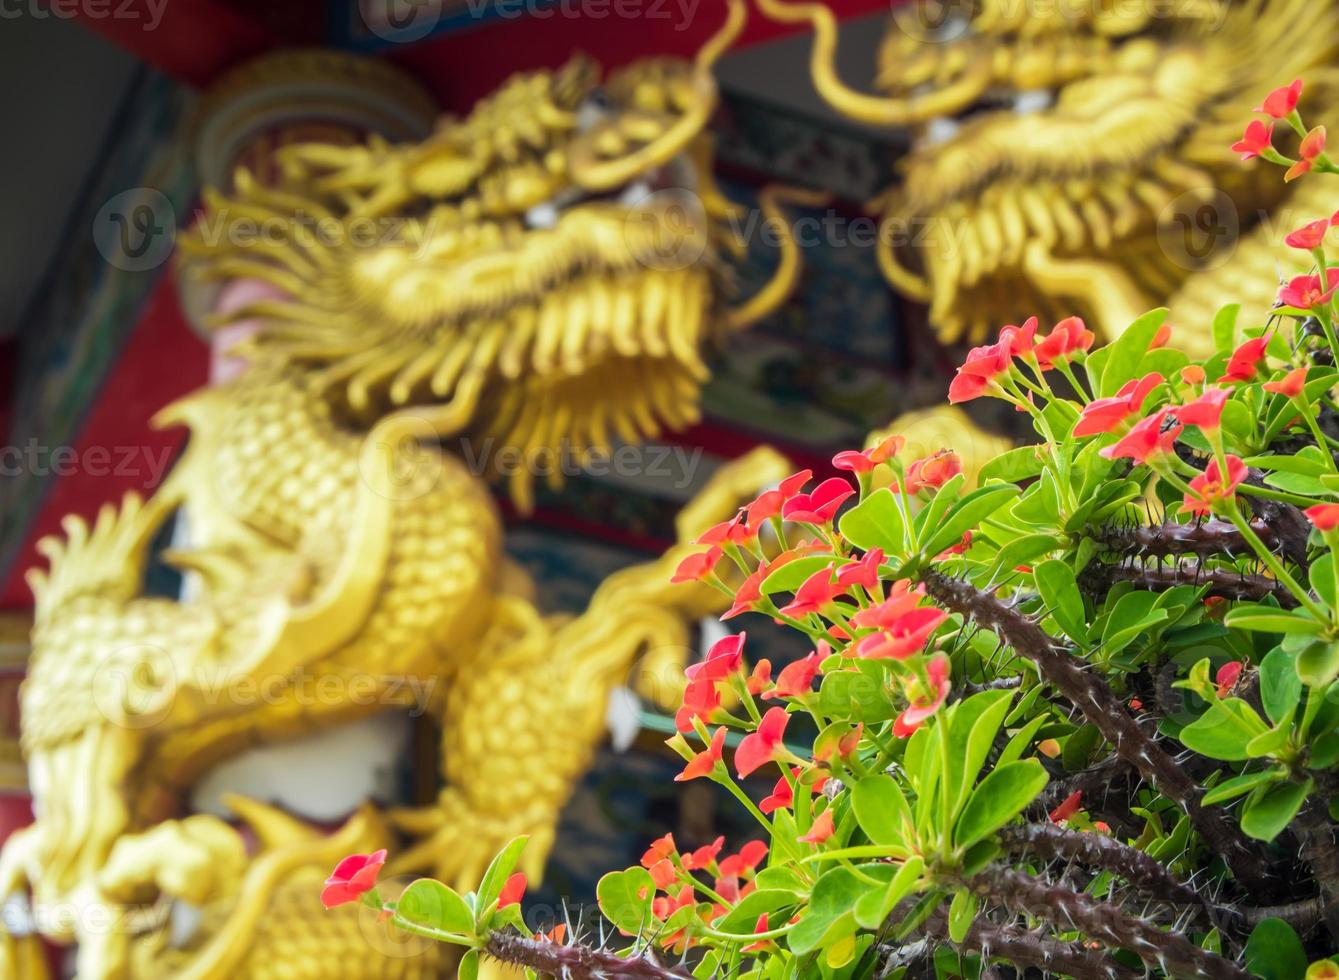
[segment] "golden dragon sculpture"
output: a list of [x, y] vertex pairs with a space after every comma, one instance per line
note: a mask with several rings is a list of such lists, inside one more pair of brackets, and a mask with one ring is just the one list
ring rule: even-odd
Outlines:
[[[190, 426], [190, 446], [156, 495], [106, 506], [91, 524], [75, 518], [43, 546], [51, 567], [29, 577], [37, 600], [30, 672], [22, 691], [23, 738], [37, 817], [0, 851], [0, 896], [28, 891], [33, 937], [7, 936], [0, 976], [34, 978], [33, 935], [76, 947], [79, 980], [428, 978], [450, 973], [435, 944], [389, 951], [385, 929], [351, 909], [321, 912], [318, 883], [341, 855], [403, 843], [390, 875], [422, 870], [467, 888], [506, 839], [529, 833], [525, 870], [538, 876], [553, 840], [556, 817], [603, 734], [608, 694], [636, 664], [671, 686], [695, 620], [721, 607], [716, 591], [668, 583], [687, 543], [787, 469], [765, 449], [718, 472], [679, 518], [681, 544], [660, 560], [613, 574], [578, 618], [542, 615], [527, 577], [502, 555], [502, 526], [488, 483], [503, 478], [523, 510], [546, 453], [595, 453], [696, 419], [706, 350], [775, 307], [795, 279], [797, 252], [787, 244], [774, 281], [733, 309], [720, 232], [728, 205], [712, 187], [704, 126], [717, 99], [710, 68], [744, 23], [741, 3], [731, 0], [727, 23], [693, 61], [642, 61], [601, 81], [589, 61], [514, 78], [462, 120], [447, 119], [424, 144], [301, 145], [283, 150], [276, 182], [239, 174], [231, 193], [209, 192], [205, 218], [181, 245], [188, 272], [215, 281], [251, 281], [251, 299], [218, 320], [261, 324], [241, 346], [242, 373], [164, 409], [157, 422]], [[231, 798], [236, 824], [189, 809], [188, 793], [205, 772], [246, 749], [344, 725], [393, 707], [427, 707], [441, 721], [441, 793], [426, 807], [384, 811], [369, 802], [331, 835], [259, 800]], [[187, 537], [165, 556], [196, 583], [181, 599], [146, 595], [143, 576], [155, 537], [180, 513]], [[243, 242], [217, 228], [236, 218], [284, 231]], [[673, 188], [689, 187], [703, 207], [683, 206]]]
[[868, 125], [915, 127], [920, 139], [902, 165], [901, 180], [873, 205], [883, 214], [878, 259], [892, 285], [925, 304], [942, 340], [981, 342], [1003, 323], [1080, 313], [1110, 337], [1150, 307], [1169, 305], [1172, 323], [1195, 327], [1177, 336], [1192, 353], [1212, 353], [1208, 324], [1225, 296], [1241, 299], [1244, 314], [1258, 323], [1273, 302], [1280, 276], [1302, 272], [1310, 259], [1281, 246], [1286, 231], [1339, 209], [1339, 192], [1328, 182], [1304, 178], [1285, 189], [1269, 169], [1242, 165], [1230, 149], [1263, 96], [1275, 87], [1306, 78], [1302, 107], [1312, 119], [1332, 118], [1339, 105], [1339, 6], [1329, 0], [1176, 0], [1123, 3], [1032, 3], [1025, 0], [911, 0], [896, 7], [878, 57], [877, 95], [848, 89], [835, 71], [836, 21], [824, 4], [758, 0], [773, 18], [810, 23], [817, 33], [810, 70], [819, 93], [837, 110]]

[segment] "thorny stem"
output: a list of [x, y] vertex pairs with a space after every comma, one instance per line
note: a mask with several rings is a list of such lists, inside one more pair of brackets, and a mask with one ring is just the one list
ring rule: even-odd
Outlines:
[[1068, 698], [1114, 747], [1116, 754], [1130, 763], [1157, 790], [1178, 803], [1210, 847], [1225, 857], [1238, 881], [1246, 888], [1261, 887], [1269, 874], [1259, 855], [1249, 849], [1221, 812], [1200, 806], [1201, 788], [1158, 744], [1145, 734], [1103, 677], [1085, 669], [1085, 664], [1017, 610], [1006, 606], [993, 596], [934, 569], [926, 569], [921, 577], [929, 595], [950, 609], [987, 627], [1037, 666], [1043, 678]]
[[623, 957], [612, 952], [579, 945], [565, 945], [544, 940], [531, 939], [514, 933], [493, 932], [483, 949], [487, 954], [505, 963], [530, 968], [541, 974], [558, 977], [569, 977], [575, 980], [593, 980], [597, 977], [618, 977], [630, 980], [679, 980], [692, 976], [688, 972], [662, 966], [649, 956]]
[[[959, 946], [987, 957], [999, 957], [1019, 967], [1029, 967], [1044, 971], [1048, 975], [1061, 975], [1073, 977], [1077, 980], [1138, 980], [1143, 974], [1121, 964], [1102, 951], [1089, 949], [1076, 942], [1064, 942], [1012, 925], [998, 925], [979, 919], [971, 925]], [[942, 942], [948, 939], [947, 925], [941, 917], [927, 923], [927, 934]]]
[[1208, 586], [1208, 595], [1238, 600], [1257, 602], [1272, 595], [1283, 608], [1297, 608], [1297, 598], [1280, 582], [1267, 576], [1240, 573], [1227, 569], [1206, 569], [1196, 564], [1146, 567], [1095, 563], [1087, 566], [1079, 577], [1079, 585], [1086, 590], [1103, 594], [1117, 581], [1131, 582], [1139, 589], [1155, 592], [1162, 592], [1183, 585]]
[[1332, 937], [1339, 941], [1339, 847], [1336, 843], [1335, 828], [1326, 815], [1325, 807], [1313, 799], [1305, 804], [1291, 825], [1301, 842], [1301, 854], [1311, 867], [1323, 899], [1322, 912], [1325, 923]]
[[1207, 907], [1201, 897], [1150, 855], [1104, 834], [1073, 831], [1050, 823], [1031, 823], [1009, 828], [1001, 832], [1001, 840], [1007, 850], [1014, 852], [1031, 852], [1046, 858], [1060, 858], [1076, 860], [1088, 866], [1108, 870], [1122, 877], [1150, 897], [1182, 905]]
[[1032, 916], [1063, 930], [1075, 929], [1112, 948], [1126, 949], [1138, 956], [1145, 964], [1173, 976], [1207, 977], [1213, 980], [1249, 980], [1250, 974], [1227, 958], [1200, 948], [1181, 934], [1164, 931], [1152, 923], [1127, 913], [1115, 906], [1064, 886], [1051, 883], [1011, 869], [993, 867], [967, 879], [965, 883], [985, 899], [1016, 913]]
[[[1204, 558], [1235, 557], [1245, 553], [1249, 548], [1236, 527], [1228, 521], [1210, 519], [1197, 523], [1182, 523], [1170, 522], [1145, 526], [1124, 527], [1116, 525], [1099, 526], [1088, 532], [1092, 539], [1109, 550], [1131, 557], [1160, 557], [1189, 554]], [[1261, 519], [1250, 521], [1251, 530], [1270, 548], [1278, 548], [1278, 540], [1272, 528]]]

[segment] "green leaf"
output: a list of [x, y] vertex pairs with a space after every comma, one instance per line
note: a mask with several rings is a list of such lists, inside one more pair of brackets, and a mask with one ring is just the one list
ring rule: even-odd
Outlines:
[[1008, 483], [1015, 483], [1038, 475], [1045, 468], [1044, 448], [1034, 445], [1026, 445], [1005, 452], [993, 458], [980, 469], [978, 479], [982, 484], [996, 479]]
[[1305, 974], [1308, 964], [1308, 957], [1302, 944], [1292, 927], [1280, 919], [1271, 917], [1261, 921], [1251, 933], [1244, 951], [1244, 961], [1247, 971], [1264, 980], [1300, 980]]
[[963, 497], [948, 511], [938, 529], [933, 532], [921, 550], [922, 555], [931, 558], [960, 541], [966, 531], [976, 528], [983, 519], [1004, 505], [1006, 501], [1018, 495], [1019, 490], [1016, 486], [1008, 484], [992, 484], [980, 487]]
[[760, 587], [761, 593], [769, 595], [778, 592], [794, 592], [802, 583], [819, 570], [843, 563], [839, 560], [834, 560], [832, 554], [803, 556], [787, 562], [767, 576]]
[[843, 514], [839, 521], [839, 531], [846, 540], [860, 548], [866, 550], [877, 547], [890, 555], [901, 555], [905, 553], [905, 524], [900, 504], [890, 489], [882, 488], [871, 493], [858, 504]]
[[1041, 727], [1051, 720], [1049, 713], [1042, 713], [1031, 719], [1011, 737], [1009, 741], [1001, 752], [996, 765], [1004, 765], [1021, 758], [1023, 752], [1027, 750], [1031, 745]]
[[1048, 781], [1045, 770], [1037, 759], [1026, 759], [993, 769], [975, 789], [963, 810], [956, 827], [954, 838], [956, 847], [966, 848], [983, 839], [1012, 819], [1037, 797]]
[[1313, 781], [1308, 780], [1302, 784], [1289, 782], [1259, 787], [1252, 792], [1243, 805], [1240, 816], [1240, 828], [1247, 836], [1264, 841], [1271, 841], [1291, 822], [1313, 786]]
[[845, 867], [835, 867], [824, 873], [815, 884], [811, 894], [809, 907], [788, 936], [788, 944], [792, 952], [800, 955], [837, 941], [856, 930], [853, 908], [872, 887], [861, 880], [854, 871]]
[[918, 855], [913, 855], [902, 864], [883, 890], [867, 892], [855, 905], [855, 916], [857, 924], [866, 929], [878, 929], [890, 915], [894, 907], [914, 889], [924, 869], [923, 859]]
[[1319, 633], [1323, 625], [1302, 614], [1285, 611], [1277, 607], [1263, 604], [1242, 604], [1229, 611], [1223, 620], [1226, 626], [1259, 632], [1294, 633]]
[[712, 927], [717, 931], [742, 936], [752, 936], [754, 931], [759, 916], [798, 904], [798, 896], [792, 891], [777, 889], [764, 889], [760, 888], [748, 894], [722, 919]]
[[477, 980], [479, 973], [479, 965], [480, 955], [478, 950], [473, 948], [466, 951], [462, 957], [457, 968], [457, 980]]
[[1296, 670], [1299, 677], [1306, 684], [1317, 687], [1329, 684], [1339, 675], [1339, 642], [1322, 640], [1311, 643], [1298, 655], [1296, 662]]
[[962, 943], [975, 918], [978, 906], [978, 902], [975, 893], [968, 889], [964, 888], [955, 892], [950, 905], [948, 921], [950, 939], [955, 943]]
[[1209, 790], [1201, 801], [1205, 805], [1211, 805], [1235, 798], [1259, 787], [1285, 778], [1286, 773], [1276, 769], [1266, 769], [1261, 771], [1243, 774], [1227, 780]]
[[1298, 705], [1302, 690], [1302, 681], [1297, 672], [1295, 656], [1287, 652], [1281, 647], [1275, 647], [1264, 659], [1259, 667], [1261, 700], [1266, 713], [1275, 724], [1280, 724]]
[[478, 898], [477, 909], [486, 910], [496, 902], [507, 880], [511, 876], [530, 837], [522, 835], [514, 838], [506, 844], [490, 863], [482, 878], [477, 892]]
[[465, 935], [473, 935], [475, 931], [475, 919], [473, 911], [461, 896], [443, 883], [430, 879], [420, 879], [410, 884], [401, 895], [396, 904], [395, 917], [416, 925], [444, 932]]
[[1315, 559], [1308, 572], [1310, 584], [1323, 603], [1328, 607], [1333, 608], [1339, 604], [1339, 585], [1337, 585], [1335, 569], [1335, 556], [1331, 553], [1327, 553]]
[[957, 771], [949, 775], [949, 786], [953, 791], [947, 820], [951, 821], [961, 807], [977, 777], [998, 732], [1009, 710], [1013, 694], [1010, 690], [981, 692], [970, 696], [954, 706], [949, 717], [948, 756]]
[[1235, 697], [1212, 703], [1202, 716], [1181, 730], [1179, 738], [1186, 747], [1212, 758], [1227, 761], [1241, 761], [1251, 757], [1246, 747], [1250, 741], [1267, 730], [1266, 726], [1246, 703]]
[[1034, 559], [1060, 547], [1055, 535], [1038, 532], [1017, 537], [1000, 549], [993, 563], [991, 578], [1002, 570], [1012, 571], [1020, 565], [1028, 564]]
[[597, 882], [596, 893], [597, 901], [603, 915], [616, 927], [631, 935], [639, 935], [652, 920], [652, 904], [655, 891], [654, 882], [648, 870], [638, 867], [633, 867], [626, 870], [607, 873]]
[[1236, 345], [1236, 321], [1242, 304], [1234, 303], [1224, 306], [1216, 312], [1212, 322], [1212, 335], [1216, 351], [1226, 354], [1233, 350]]
[[1137, 369], [1157, 331], [1167, 319], [1168, 309], [1160, 308], [1144, 314], [1127, 327], [1114, 342], [1108, 345], [1109, 350], [1101, 378], [1101, 397], [1113, 396], [1123, 384], [1136, 376]]
[[880, 774], [860, 780], [851, 788], [851, 807], [862, 830], [874, 844], [901, 846], [908, 844], [902, 828], [911, 825], [911, 809], [901, 789], [890, 775]]
[[927, 533], [925, 529], [939, 526], [943, 516], [958, 499], [965, 481], [965, 475], [960, 473], [954, 476], [938, 490], [922, 510], [914, 516], [913, 521], [919, 537]]

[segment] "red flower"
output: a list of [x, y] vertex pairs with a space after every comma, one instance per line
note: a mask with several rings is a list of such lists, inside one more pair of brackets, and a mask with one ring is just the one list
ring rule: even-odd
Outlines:
[[911, 588], [907, 580], [898, 580], [890, 590], [888, 598], [879, 605], [858, 611], [851, 618], [852, 625], [862, 628], [891, 628], [906, 614], [917, 607], [925, 594], [923, 587]]
[[911, 463], [907, 471], [905, 493], [914, 494], [927, 487], [937, 489], [962, 471], [962, 462], [957, 454], [949, 450], [941, 450], [931, 456], [919, 459]]
[[524, 895], [527, 885], [527, 876], [522, 872], [517, 872], [508, 877], [499, 894], [498, 901], [498, 909], [505, 908], [511, 905], [519, 904]]
[[1225, 458], [1227, 465], [1227, 479], [1221, 474], [1217, 459], [1211, 460], [1205, 472], [1191, 480], [1189, 484], [1190, 490], [1184, 496], [1182, 511], [1203, 515], [1210, 514], [1214, 503], [1232, 496], [1236, 488], [1247, 475], [1247, 467], [1240, 458], [1232, 454], [1227, 454]]
[[695, 755], [688, 763], [682, 772], [674, 777], [675, 781], [686, 781], [701, 777], [709, 776], [714, 770], [717, 763], [721, 761], [726, 734], [726, 728], [718, 727], [712, 738], [709, 746], [703, 751]]
[[1128, 417], [1140, 411], [1147, 395], [1164, 380], [1157, 372], [1150, 372], [1140, 379], [1132, 379], [1120, 388], [1115, 396], [1095, 400], [1084, 407], [1080, 418], [1074, 428], [1073, 435], [1077, 437], [1110, 432]]
[[1082, 791], [1075, 791], [1050, 812], [1049, 818], [1052, 823], [1064, 823], [1082, 809]]
[[857, 655], [866, 659], [903, 659], [922, 650], [929, 637], [939, 625], [948, 618], [948, 614], [933, 606], [915, 608], [901, 616], [892, 624], [864, 638], [856, 646]]
[[658, 890], [667, 891], [670, 885], [678, 881], [678, 872], [672, 861], [667, 858], [659, 861], [648, 868], [654, 884]]
[[808, 833], [798, 839], [815, 844], [821, 844], [830, 838], [835, 830], [832, 809], [826, 809], [814, 820]]
[[909, 684], [911, 704], [894, 721], [893, 733], [895, 737], [909, 737], [944, 703], [951, 688], [948, 659], [941, 654], [932, 658], [926, 666], [930, 688], [926, 691], [919, 680], [914, 680]]
[[743, 778], [764, 764], [776, 758], [783, 745], [783, 737], [789, 716], [783, 707], [773, 707], [766, 712], [757, 729], [744, 737], [734, 754], [734, 761], [739, 776]]
[[671, 579], [671, 583], [676, 583], [694, 581], [700, 581], [713, 572], [716, 565], [724, 555], [720, 547], [713, 547], [707, 551], [689, 555], [681, 561]]
[[719, 836], [712, 844], [701, 846], [683, 857], [683, 866], [686, 871], [705, 869], [715, 861], [724, 844], [724, 836]]
[[1158, 329], [1149, 343], [1149, 350], [1159, 349], [1165, 346], [1170, 341], [1172, 334], [1172, 325], [1164, 322]]
[[874, 446], [862, 452], [850, 450], [838, 453], [832, 459], [833, 466], [838, 469], [860, 472], [868, 472], [880, 464], [896, 456], [906, 442], [902, 435], [893, 435]]
[[826, 650], [827, 644], [820, 642], [820, 650], [809, 655], [784, 667], [778, 676], [774, 688], [761, 696], [766, 699], [784, 696], [789, 697], [800, 697], [810, 692], [814, 678], [820, 673], [819, 665], [830, 653]]
[[388, 852], [383, 849], [368, 855], [352, 855], [341, 860], [326, 882], [319, 899], [327, 910], [355, 901], [375, 887], [380, 870], [384, 866]]
[[1326, 140], [1326, 130], [1324, 126], [1317, 126], [1307, 133], [1299, 145], [1299, 152], [1301, 159], [1295, 163], [1285, 172], [1284, 179], [1287, 183], [1310, 171], [1316, 158], [1324, 151]]
[[[694, 892], [691, 885], [684, 885], [677, 895], [672, 897], [659, 897], [653, 900], [652, 913], [659, 921], [665, 921], [679, 909], [692, 906], [694, 902]], [[671, 945], [675, 937], [671, 936], [662, 941], [664, 945]]]
[[876, 547], [868, 551], [857, 561], [838, 568], [836, 572], [836, 583], [845, 591], [858, 584], [867, 591], [874, 591], [879, 581], [879, 570], [885, 556], [882, 549]]
[[1185, 425], [1195, 425], [1205, 432], [1217, 429], [1220, 425], [1222, 412], [1230, 393], [1229, 389], [1215, 388], [1208, 388], [1196, 400], [1171, 410], [1179, 422]]
[[1323, 532], [1332, 530], [1339, 526], [1339, 504], [1331, 503], [1315, 505], [1306, 509], [1304, 513], [1314, 526]]
[[567, 927], [566, 923], [557, 923], [546, 933], [536, 933], [533, 938], [538, 941], [546, 942], [561, 945], [565, 942]]
[[1260, 105], [1252, 111], [1264, 113], [1276, 119], [1283, 119], [1290, 115], [1295, 107], [1303, 87], [1303, 82], [1300, 78], [1289, 85], [1277, 88], [1269, 93]]
[[728, 856], [720, 861], [719, 869], [722, 877], [740, 877], [749, 872], [754, 871], [768, 853], [768, 845], [760, 840], [755, 840], [745, 844], [738, 854]]
[[971, 349], [963, 366], [959, 367], [949, 387], [948, 398], [951, 403], [959, 403], [977, 398], [984, 394], [996, 378], [1009, 371], [1011, 360], [1009, 345], [1004, 342]]
[[1028, 318], [1021, 327], [1009, 325], [1002, 329], [999, 338], [999, 344], [1007, 352], [1010, 357], [1024, 357], [1032, 353], [1035, 347], [1035, 337], [1038, 325], [1037, 317], [1033, 316]]
[[1319, 219], [1303, 226], [1287, 235], [1284, 240], [1287, 245], [1293, 248], [1309, 251], [1320, 246], [1331, 224], [1327, 219]]
[[775, 489], [764, 492], [745, 508], [748, 527], [756, 529], [764, 522], [773, 517], [780, 516], [785, 499], [780, 490]]
[[1218, 379], [1220, 383], [1230, 381], [1247, 381], [1254, 378], [1259, 362], [1263, 359], [1270, 337], [1267, 335], [1245, 341], [1232, 353], [1227, 364], [1225, 374]]
[[1305, 386], [1307, 371], [1306, 367], [1299, 367], [1289, 371], [1280, 381], [1268, 382], [1262, 385], [1263, 389], [1272, 393], [1282, 394], [1290, 398], [1295, 398], [1302, 394]]
[[1173, 424], [1164, 431], [1164, 423], [1169, 417], [1170, 409], [1164, 408], [1140, 421], [1123, 438], [1113, 445], [1100, 450], [1099, 455], [1109, 459], [1131, 458], [1140, 463], [1146, 463], [1153, 454], [1170, 452], [1172, 446], [1185, 426], [1172, 419]]
[[755, 605], [762, 599], [761, 587], [767, 576], [776, 564], [761, 563], [759, 567], [744, 580], [736, 591], [733, 604], [727, 611], [720, 616], [720, 621], [726, 621], [745, 612], [753, 610]]
[[759, 803], [759, 809], [765, 814], [769, 814], [778, 809], [789, 809], [794, 803], [794, 792], [790, 782], [784, 774], [778, 780], [771, 794]]
[[1180, 376], [1184, 384], [1195, 386], [1202, 383], [1206, 380], [1206, 374], [1202, 366], [1196, 365], [1190, 365], [1181, 369]]
[[771, 682], [771, 665], [769, 660], [763, 659], [756, 663], [746, 683], [749, 693], [756, 696], [762, 692]]
[[1267, 124], [1259, 120], [1252, 120], [1246, 127], [1243, 137], [1231, 146], [1231, 151], [1241, 153], [1241, 160], [1245, 161], [1258, 157], [1267, 149], [1272, 149], [1272, 134], [1274, 123]]
[[1051, 333], [1037, 343], [1035, 353], [1041, 366], [1046, 369], [1052, 367], [1057, 360], [1069, 357], [1078, 351], [1087, 351], [1095, 341], [1095, 334], [1086, 328], [1084, 321], [1075, 315], [1064, 319], [1056, 324]]
[[780, 610], [782, 614], [797, 618], [819, 613], [832, 604], [835, 597], [843, 591], [833, 580], [832, 568], [823, 568], [811, 575], [797, 589], [791, 602]]
[[785, 499], [789, 499], [799, 492], [812, 477], [812, 472], [809, 468], [793, 474], [781, 481], [778, 488]]
[[[741, 952], [757, 952], [769, 950], [775, 945], [771, 939], [760, 939], [743, 947]], [[755, 924], [754, 935], [763, 935], [770, 931], [767, 913], [762, 913]]]
[[1280, 288], [1277, 299], [1282, 304], [1299, 309], [1309, 309], [1329, 301], [1339, 283], [1339, 268], [1326, 269], [1326, 281], [1323, 289], [1319, 275], [1303, 275], [1292, 278], [1287, 284]]
[[785, 520], [795, 522], [805, 522], [813, 524], [827, 524], [833, 519], [844, 501], [855, 493], [850, 484], [842, 478], [835, 477], [823, 482], [810, 493], [797, 494], [786, 501], [782, 512]]
[[671, 858], [678, 851], [672, 833], [668, 833], [662, 837], [653, 841], [641, 858], [640, 863], [642, 867], [649, 869], [660, 861]]
[[729, 542], [739, 544], [745, 543], [756, 536], [756, 531], [750, 531], [745, 522], [745, 512], [742, 510], [729, 520], [718, 524], [710, 528], [697, 539], [698, 544], [717, 545]]
[[1219, 698], [1227, 697], [1243, 671], [1244, 664], [1239, 661], [1232, 661], [1222, 665], [1215, 673], [1216, 692]]
[[742, 667], [742, 652], [747, 633], [742, 632], [719, 639], [711, 648], [703, 661], [688, 666], [685, 670], [685, 675], [691, 682], [703, 678], [714, 682], [725, 679]]
[[676, 727], [679, 732], [687, 732], [693, 729], [692, 721], [696, 718], [707, 720], [713, 711], [720, 706], [721, 698], [715, 681], [706, 676], [700, 676], [690, 681], [685, 691], [683, 704], [676, 713], [675, 719]]

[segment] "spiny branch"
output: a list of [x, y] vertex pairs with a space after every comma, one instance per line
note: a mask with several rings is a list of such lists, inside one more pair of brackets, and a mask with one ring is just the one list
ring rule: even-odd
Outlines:
[[1304, 804], [1291, 826], [1302, 843], [1301, 854], [1310, 866], [1321, 892], [1323, 918], [1332, 937], [1339, 942], [1339, 847], [1336, 843], [1335, 827], [1328, 818], [1324, 805], [1313, 799]]
[[544, 940], [531, 939], [515, 933], [493, 932], [489, 938], [484, 952], [496, 959], [515, 966], [529, 967], [542, 974], [579, 980], [592, 980], [603, 977], [618, 977], [633, 980], [682, 980], [692, 975], [681, 970], [664, 967], [649, 957], [623, 957], [612, 952], [579, 945], [566, 945]]
[[1203, 791], [1165, 751], [1144, 732], [1101, 675], [1084, 669], [1083, 662], [1020, 612], [966, 582], [930, 568], [921, 577], [929, 595], [947, 607], [993, 631], [1037, 666], [1043, 678], [1073, 703], [1115, 749], [1116, 753], [1135, 767], [1145, 780], [1184, 809], [1194, 826], [1211, 848], [1224, 856], [1238, 881], [1248, 888], [1262, 887], [1268, 877], [1267, 867], [1258, 854], [1249, 848], [1219, 810], [1205, 809], [1199, 802]]
[[1095, 562], [1088, 565], [1079, 576], [1079, 586], [1085, 590], [1102, 596], [1118, 581], [1130, 582], [1140, 589], [1155, 592], [1163, 592], [1181, 585], [1207, 586], [1209, 595], [1229, 599], [1257, 602], [1269, 596], [1275, 597], [1283, 608], [1295, 608], [1300, 604], [1286, 586], [1274, 579], [1264, 575], [1240, 573], [1225, 569], [1208, 569], [1195, 565], [1182, 564], [1146, 566], [1109, 564]]
[[[1102, 951], [1085, 948], [1079, 943], [1059, 941], [1014, 925], [998, 925], [979, 919], [971, 925], [959, 946], [988, 958], [998, 957], [1022, 968], [1035, 968], [1046, 973], [1073, 977], [1077, 980], [1138, 980], [1143, 974], [1121, 964]], [[948, 940], [947, 924], [941, 916], [927, 923], [926, 932], [941, 943]]]
[[[1166, 557], [1192, 554], [1202, 558], [1247, 555], [1253, 552], [1235, 526], [1228, 521], [1211, 519], [1196, 523], [1165, 522], [1160, 524], [1131, 526], [1105, 525], [1091, 529], [1088, 534], [1106, 550], [1130, 557]], [[1249, 525], [1266, 546], [1272, 549], [1278, 545], [1276, 536], [1270, 525], [1257, 518]]]
[[1002, 843], [1010, 852], [1030, 851], [1046, 858], [1059, 858], [1078, 861], [1091, 867], [1105, 869], [1122, 877], [1150, 897], [1177, 904], [1208, 908], [1201, 897], [1191, 888], [1179, 880], [1163, 865], [1148, 854], [1104, 834], [1073, 831], [1053, 824], [1032, 823], [1008, 828], [1001, 832]]
[[991, 867], [969, 879], [965, 882], [985, 899], [1016, 913], [1032, 916], [1062, 929], [1076, 929], [1107, 946], [1130, 950], [1150, 967], [1159, 968], [1169, 975], [1207, 977], [1213, 980], [1249, 980], [1250, 974], [1229, 959], [1200, 948], [1181, 934], [1164, 931], [1148, 921], [1131, 915], [1110, 904], [1064, 886], [1053, 884], [1007, 868]]

